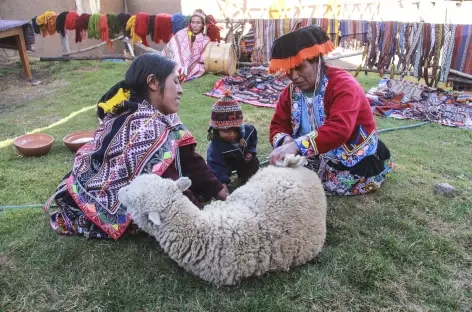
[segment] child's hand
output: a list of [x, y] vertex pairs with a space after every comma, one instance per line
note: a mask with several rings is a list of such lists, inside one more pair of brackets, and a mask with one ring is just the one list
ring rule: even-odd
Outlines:
[[246, 153], [244, 158], [245, 162], [250, 162], [252, 160], [253, 156], [253, 154], [249, 152], [247, 153]]

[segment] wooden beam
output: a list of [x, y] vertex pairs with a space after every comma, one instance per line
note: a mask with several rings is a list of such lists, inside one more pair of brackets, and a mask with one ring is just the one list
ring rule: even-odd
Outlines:
[[[63, 56], [68, 56], [77, 54], [92, 50], [105, 45], [108, 43], [106, 42], [101, 42], [99, 44], [75, 51], [66, 53], [63, 53]], [[125, 37], [122, 35], [114, 39], [110, 40], [110, 42], [112, 42], [123, 39]]]
[[3, 38], [10, 37], [14, 36], [19, 35], [20, 31], [23, 32], [22, 27], [20, 26], [8, 30], [0, 31], [0, 39]]
[[472, 79], [472, 75], [468, 74], [452, 69], [451, 70], [450, 68], [449, 73], [452, 74], [468, 79]]

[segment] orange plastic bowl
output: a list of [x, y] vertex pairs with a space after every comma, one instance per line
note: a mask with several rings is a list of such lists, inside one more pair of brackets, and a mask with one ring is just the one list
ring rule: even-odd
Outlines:
[[45, 155], [49, 152], [52, 146], [54, 141], [53, 137], [47, 134], [41, 133], [36, 133], [34, 134], [27, 134], [19, 137], [14, 140], [14, 144], [20, 154], [26, 157], [37, 157]]
[[79, 131], [71, 133], [65, 136], [63, 139], [64, 144], [67, 146], [70, 151], [75, 152], [81, 147], [90, 141], [93, 140], [94, 132], [96, 131], [89, 130], [87, 131]]

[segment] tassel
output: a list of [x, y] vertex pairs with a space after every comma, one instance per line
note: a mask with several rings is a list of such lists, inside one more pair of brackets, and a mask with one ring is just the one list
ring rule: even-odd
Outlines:
[[87, 28], [88, 34], [88, 38], [93, 39], [97, 39], [97, 40], [101, 39], [101, 36], [99, 30], [99, 22], [101, 18], [101, 14], [94, 14], [90, 16], [88, 24], [88, 30]]
[[145, 46], [149, 46], [146, 36], [147, 36], [149, 32], [148, 28], [149, 24], [149, 19], [150, 15], [149, 14], [144, 12], [136, 13], [135, 31], [138, 36], [142, 39], [142, 41]]
[[154, 39], [155, 27], [155, 21], [156, 15], [151, 15], [149, 18], [148, 28], [149, 34], [149, 36], [153, 42]]
[[74, 11], [70, 11], [66, 16], [65, 27], [68, 30], [75, 30], [76, 28], [76, 22], [79, 15], [78, 13]]
[[171, 15], [169, 14], [161, 13], [156, 15], [155, 23], [154, 38], [154, 42], [158, 43], [162, 40], [164, 43], [168, 43], [170, 40], [172, 36], [172, 28]]
[[108, 22], [107, 15], [103, 14], [100, 19], [98, 28], [101, 36], [101, 40], [107, 43], [107, 45], [113, 52], [112, 46], [112, 42], [110, 41], [109, 34]]
[[184, 15], [180, 13], [175, 13], [177, 14], [173, 14], [171, 18], [172, 28], [172, 33], [174, 34], [181, 30], [185, 28], [185, 17]]
[[37, 17], [33, 17], [35, 18], [32, 18], [32, 26], [35, 34], [41, 34], [41, 30], [36, 21]]
[[210, 41], [215, 42], [220, 42], [221, 40], [220, 33], [220, 29], [217, 25], [213, 24], [209, 24], [208, 26], [207, 35], [210, 39]]
[[110, 13], [106, 13], [107, 18], [109, 33], [109, 38], [115, 38], [123, 31], [124, 27], [121, 27], [121, 23], [118, 14]]
[[85, 38], [86, 32], [88, 28], [89, 20], [91, 16], [91, 15], [87, 13], [83, 13], [77, 18], [76, 22], [76, 26], [75, 31], [76, 29], [76, 35], [75, 42], [77, 43], [82, 42]]
[[57, 15], [53, 15], [53, 16], [48, 17], [47, 22], [47, 31], [50, 36], [53, 36], [56, 32], [56, 27]]
[[131, 41], [133, 44], [137, 42], [139, 43], [143, 42], [142, 41], [140, 36], [136, 34], [135, 30], [136, 24], [136, 16], [134, 15], [128, 19], [126, 26], [126, 31], [129, 31], [131, 37]]
[[126, 32], [126, 28], [128, 20], [130, 19], [132, 15], [128, 13], [119, 13], [118, 18], [119, 16], [120, 23], [123, 30], [123, 33], [127, 36]]
[[69, 12], [67, 11], [66, 11], [59, 14], [56, 20], [56, 32], [60, 34], [63, 38], [66, 34], [65, 29], [65, 24], [66, 18]]

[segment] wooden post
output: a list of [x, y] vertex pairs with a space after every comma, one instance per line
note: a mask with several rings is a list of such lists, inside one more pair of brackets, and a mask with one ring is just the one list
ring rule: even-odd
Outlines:
[[71, 52], [70, 51], [68, 39], [67, 33], [66, 32], [65, 36], [61, 36], [61, 42], [62, 54], [65, 55], [66, 55]]
[[[76, 54], [81, 53], [92, 50], [105, 45], [108, 43], [106, 42], [101, 42], [99, 44], [82, 49], [79, 49], [79, 50], [66, 53], [63, 52], [62, 55], [64, 56], [68, 56]], [[118, 40], [122, 40], [124, 37], [125, 36], [121, 35], [120, 36], [114, 39], [111, 39], [110, 42], [113, 42]]]
[[28, 80], [32, 81], [32, 75], [28, 56], [27, 54], [26, 45], [23, 32], [22, 27], [17, 27], [18, 32], [17, 36], [15, 36], [20, 58], [22, 63], [24, 72]]

